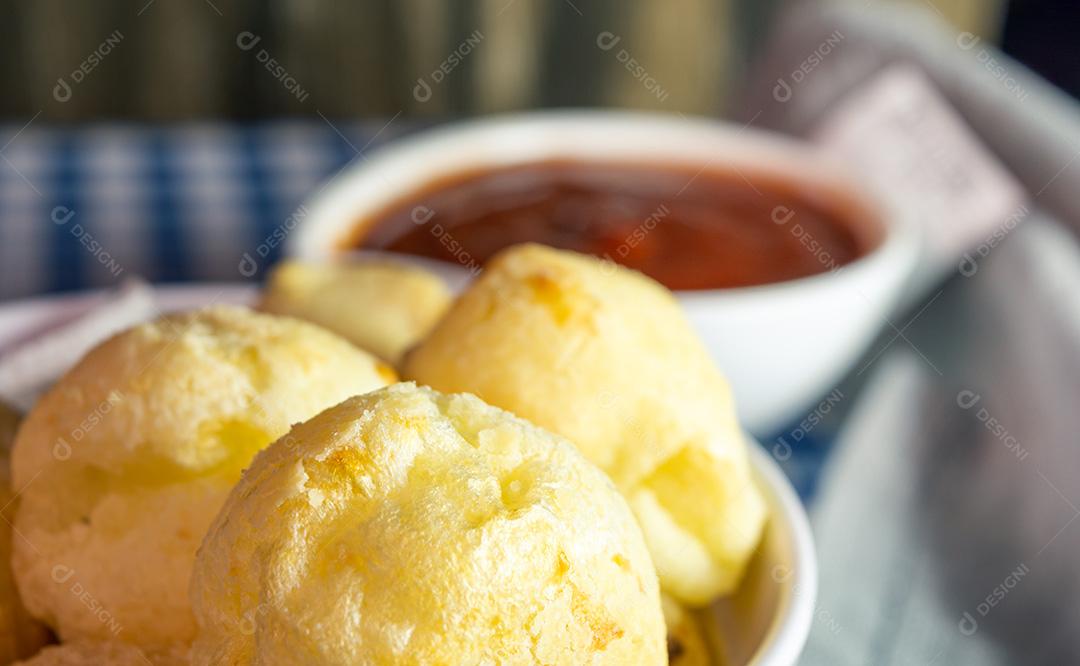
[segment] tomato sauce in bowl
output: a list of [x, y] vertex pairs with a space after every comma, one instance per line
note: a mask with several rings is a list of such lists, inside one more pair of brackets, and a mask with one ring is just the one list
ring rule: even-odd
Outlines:
[[530, 241], [604, 257], [645, 273], [673, 290], [702, 290], [760, 285], [802, 278], [839, 268], [870, 252], [881, 242], [880, 230], [863, 222], [864, 210], [834, 190], [818, 190], [785, 176], [736, 170], [733, 166], [682, 164], [644, 164], [575, 160], [553, 160], [463, 171], [436, 180], [359, 221], [343, 244], [345, 248], [385, 250], [461, 263], [463, 256], [480, 264], [507, 246]]

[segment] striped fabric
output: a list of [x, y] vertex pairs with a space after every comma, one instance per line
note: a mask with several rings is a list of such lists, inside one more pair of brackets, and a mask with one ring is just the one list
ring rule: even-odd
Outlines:
[[[365, 152], [405, 129], [392, 123], [349, 124], [316, 120], [245, 126], [206, 124], [162, 128], [133, 125], [84, 126], [74, 129], [10, 126], [0, 128], [0, 283], [0, 300], [111, 285], [136, 274], [154, 282], [170, 282], [248, 279], [238, 271], [239, 257], [255, 248], [288, 219], [320, 183]], [[271, 260], [281, 252], [279, 246], [271, 248]]]

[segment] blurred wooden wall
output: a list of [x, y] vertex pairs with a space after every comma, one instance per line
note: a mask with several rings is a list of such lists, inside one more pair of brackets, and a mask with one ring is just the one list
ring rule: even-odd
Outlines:
[[[250, 118], [324, 114], [329, 117], [459, 115], [566, 105], [612, 105], [709, 114], [720, 110], [781, 0], [270, 0], [247, 0], [0, 0], [0, 118], [41, 117], [52, 120]], [[1001, 7], [994, 0], [910, 0], [977, 34], [994, 33]], [[421, 79], [429, 83], [430, 99], [419, 99], [414, 91]], [[460, 57], [445, 75], [433, 74], [456, 52]], [[237, 44], [255, 37], [260, 41], [248, 51]], [[268, 72], [265, 61], [272, 58], [283, 70]], [[618, 43], [606, 51], [597, 43], [601, 38]]]

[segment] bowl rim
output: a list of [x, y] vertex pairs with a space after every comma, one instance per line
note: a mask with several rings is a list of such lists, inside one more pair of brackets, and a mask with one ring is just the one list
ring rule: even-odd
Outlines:
[[818, 580], [818, 562], [808, 514], [787, 476], [759, 442], [750, 435], [746, 434], [752, 467], [765, 491], [771, 495], [774, 511], [769, 520], [782, 520], [781, 531], [790, 538], [792, 562], [782, 582], [787, 583], [786, 593], [781, 601], [781, 606], [761, 644], [747, 666], [794, 666], [807, 642], [811, 628], [816, 603]]
[[[304, 221], [287, 237], [285, 256], [320, 260], [349, 254], [334, 248], [342, 231], [364, 211], [377, 211], [449, 173], [554, 159], [617, 160], [631, 155], [655, 159], [657, 154], [681, 163], [702, 163], [704, 145], [731, 148], [722, 159], [705, 162], [779, 175], [840, 192], [869, 214], [881, 238], [869, 251], [837, 268], [798, 278], [757, 285], [696, 290], [673, 290], [688, 302], [784, 296], [839, 280], [858, 280], [883, 264], [913, 266], [920, 238], [916, 227], [889, 211], [881, 199], [873, 195], [856, 174], [812, 144], [790, 136], [714, 118], [657, 112], [598, 109], [556, 109], [486, 116], [436, 125], [379, 146], [358, 165], [343, 167], [304, 201]], [[581, 137], [600, 136], [587, 147], [564, 142], [553, 150], [535, 135], [557, 131], [576, 132]], [[648, 145], [624, 145], [610, 139], [620, 132], [636, 132]], [[679, 145], [657, 146], [657, 135], [683, 140]], [[484, 140], [489, 148], [477, 157], [475, 148]], [[607, 141], [602, 151], [596, 146]]]

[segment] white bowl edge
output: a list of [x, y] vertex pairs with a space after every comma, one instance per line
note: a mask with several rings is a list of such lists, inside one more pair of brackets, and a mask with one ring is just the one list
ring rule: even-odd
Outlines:
[[783, 471], [760, 445], [751, 439], [748, 444], [754, 470], [772, 495], [770, 504], [781, 512], [771, 515], [772, 521], [782, 517], [787, 529], [781, 530], [791, 538], [793, 566], [784, 583], [789, 583], [787, 599], [766, 640], [750, 663], [754, 666], [795, 666], [807, 641], [811, 629], [817, 594], [818, 570], [816, 553], [808, 516], [804, 506]]

